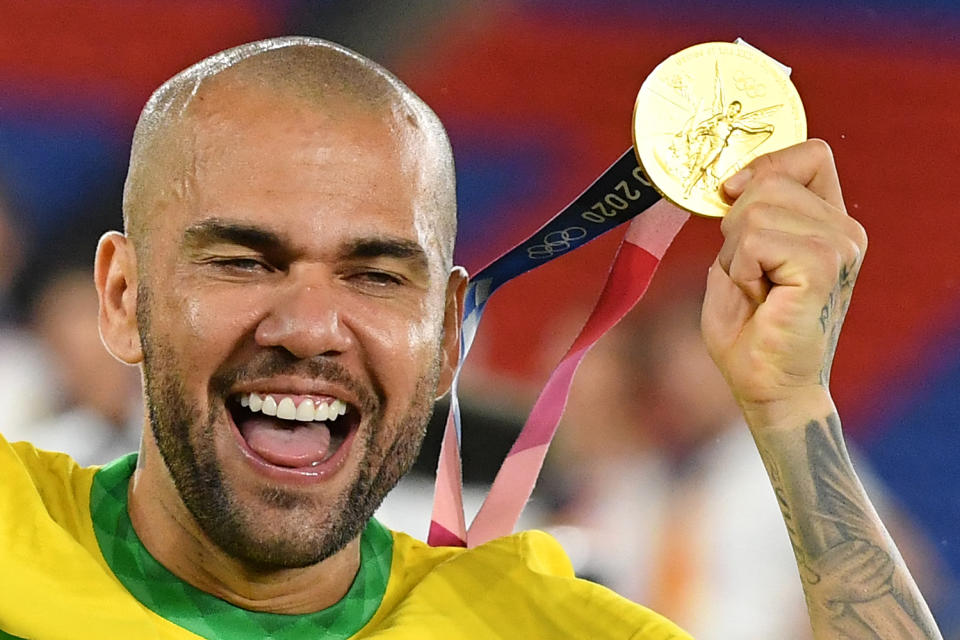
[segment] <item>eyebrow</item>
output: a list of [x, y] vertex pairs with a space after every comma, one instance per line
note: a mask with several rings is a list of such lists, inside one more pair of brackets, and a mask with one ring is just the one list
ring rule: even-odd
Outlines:
[[257, 226], [216, 218], [211, 218], [196, 223], [186, 228], [183, 234], [183, 244], [188, 247], [193, 248], [211, 244], [223, 243], [240, 245], [263, 251], [269, 250], [275, 250], [286, 245], [285, 239], [280, 235]]
[[356, 260], [385, 257], [399, 259], [410, 263], [420, 270], [427, 271], [429, 262], [426, 253], [419, 243], [408, 239], [391, 236], [379, 236], [358, 239], [348, 242], [343, 248], [340, 253], [341, 258], [348, 260]]

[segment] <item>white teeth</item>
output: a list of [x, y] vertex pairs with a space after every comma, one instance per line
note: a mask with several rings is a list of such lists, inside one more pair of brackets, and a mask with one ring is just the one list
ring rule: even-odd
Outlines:
[[322, 403], [316, 407], [315, 416], [315, 420], [325, 421], [329, 419], [330, 415], [330, 405], [327, 403]]
[[266, 415], [271, 416], [276, 416], [277, 412], [278, 406], [275, 399], [271, 395], [267, 395], [264, 400], [261, 408], [261, 412]]
[[287, 397], [280, 401], [277, 407], [276, 417], [287, 420], [291, 420], [296, 419], [297, 409], [291, 398]]
[[293, 399], [288, 396], [284, 397], [278, 402], [274, 396], [267, 394], [261, 396], [255, 393], [249, 393], [240, 397], [239, 402], [241, 406], [249, 408], [251, 412], [260, 412], [269, 416], [274, 416], [286, 420], [295, 420], [303, 422], [334, 420], [340, 416], [345, 415], [348, 409], [346, 403], [338, 399], [327, 402], [315, 402], [311, 399], [305, 399], [300, 402], [299, 406], [295, 405]]
[[295, 419], [299, 421], [308, 422], [313, 421], [315, 418], [314, 404], [312, 400], [306, 399], [300, 403], [296, 410]]

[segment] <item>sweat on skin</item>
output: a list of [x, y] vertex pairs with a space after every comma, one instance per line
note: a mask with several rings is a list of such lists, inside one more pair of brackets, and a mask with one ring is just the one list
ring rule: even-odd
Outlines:
[[[359, 566], [358, 535], [382, 499], [414, 460], [434, 398], [448, 386], [456, 356], [465, 273], [450, 266], [455, 225], [452, 166], [446, 139], [433, 113], [385, 71], [335, 46], [294, 40], [279, 48], [246, 47], [248, 56], [228, 67], [214, 63], [184, 72], [156, 92], [138, 126], [125, 197], [126, 236], [108, 233], [98, 250], [97, 280], [102, 299], [101, 332], [110, 350], [125, 362], [142, 365], [149, 410], [141, 455], [130, 489], [130, 518], [148, 550], [175, 574], [195, 586], [247, 609], [292, 613], [314, 611], [334, 603], [345, 594]], [[344, 82], [327, 83], [328, 92], [299, 93], [272, 71], [292, 64], [300, 75], [339, 69]], [[313, 403], [313, 422], [296, 420], [308, 403]], [[328, 418], [316, 420], [325, 405]]]
[[[124, 203], [128, 235], [107, 234], [98, 247], [96, 274], [104, 342], [122, 361], [142, 365], [148, 409], [141, 454], [128, 490], [131, 523], [147, 549], [167, 570], [201, 590], [250, 611], [313, 613], [340, 601], [358, 572], [360, 530], [415, 457], [434, 396], [451, 384], [466, 277], [450, 265], [454, 226], [452, 160], [435, 116], [388, 73], [348, 51], [322, 41], [294, 38], [255, 43], [216, 55], [178, 76], [154, 94], [138, 126]], [[826, 375], [866, 243], [866, 233], [845, 211], [832, 153], [823, 142], [810, 141], [759, 158], [723, 185], [733, 204], [721, 226], [725, 242], [708, 277], [701, 326], [706, 345], [730, 385], [767, 466], [791, 535], [816, 637], [940, 638], [922, 597], [864, 493], [846, 455]], [[304, 424], [249, 410], [252, 394], [284, 399], [328, 402], [328, 419], [329, 443], [288, 433]], [[342, 401], [347, 411], [330, 422], [329, 403]], [[619, 608], [636, 616], [643, 607]]]

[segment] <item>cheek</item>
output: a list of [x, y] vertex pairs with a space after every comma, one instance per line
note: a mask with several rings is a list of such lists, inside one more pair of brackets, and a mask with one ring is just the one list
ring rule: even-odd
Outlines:
[[168, 302], [154, 319], [153, 326], [159, 328], [168, 342], [177, 346], [183, 360], [183, 374], [187, 377], [203, 376], [216, 369], [255, 327], [259, 311], [255, 308], [255, 297], [240, 295], [235, 291], [228, 291], [214, 287], [192, 288], [185, 285], [174, 287], [175, 293], [168, 298]]
[[196, 294], [182, 298], [182, 312], [186, 333], [205, 344], [220, 344], [233, 343], [247, 334], [252, 334], [262, 313], [256, 306], [256, 297], [239, 295], [235, 292], [219, 292], [213, 295]]
[[364, 332], [363, 348], [371, 362], [374, 375], [378, 377], [385, 388], [404, 389], [404, 394], [411, 394], [423, 376], [430, 374], [438, 357], [442, 330], [442, 314], [424, 303], [414, 314], [393, 315], [381, 312], [378, 316], [376, 324], [370, 322]]
[[437, 292], [422, 304], [416, 321], [410, 324], [406, 332], [409, 343], [422, 352], [434, 357], [438, 354], [443, 336], [445, 301], [443, 290]]
[[441, 326], [437, 319], [424, 314], [419, 322], [410, 325], [406, 333], [406, 340], [413, 350], [421, 353], [434, 351], [440, 340], [440, 330]]
[[403, 362], [420, 362], [425, 355], [434, 352], [439, 341], [440, 325], [430, 316], [421, 316], [414, 318], [392, 318], [393, 322], [388, 321], [385, 314], [381, 314], [378, 325], [367, 325], [364, 349], [372, 357], [377, 357], [394, 363], [393, 368], [401, 368]]

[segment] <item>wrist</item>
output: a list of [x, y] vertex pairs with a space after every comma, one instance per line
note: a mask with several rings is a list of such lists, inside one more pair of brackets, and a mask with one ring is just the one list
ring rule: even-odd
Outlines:
[[822, 420], [828, 416], [836, 413], [836, 408], [828, 389], [820, 384], [807, 387], [798, 388], [779, 398], [757, 402], [747, 402], [738, 399], [741, 411], [749, 428], [755, 435], [770, 430], [790, 430], [804, 427], [810, 420]]

